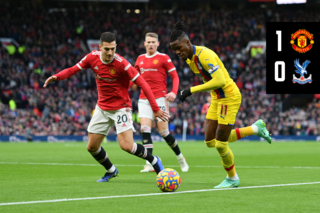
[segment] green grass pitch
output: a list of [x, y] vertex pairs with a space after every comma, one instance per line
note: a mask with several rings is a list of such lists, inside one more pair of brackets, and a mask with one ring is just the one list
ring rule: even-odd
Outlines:
[[319, 212], [320, 194], [320, 142], [290, 142], [269, 144], [265, 142], [238, 142], [229, 144], [235, 156], [235, 164], [241, 183], [239, 188], [228, 190], [213, 190], [214, 186], [219, 184], [225, 177], [226, 173], [221, 165], [221, 160], [215, 149], [206, 148], [203, 142], [196, 142], [178, 143], [190, 167], [189, 173], [182, 173], [174, 154], [165, 143], [154, 143], [154, 154], [159, 155], [162, 159], [165, 168], [172, 168], [177, 170], [181, 177], [181, 185], [176, 193], [163, 193], [156, 187], [156, 173], [140, 173], [145, 161], [122, 151], [117, 142], [102, 143], [112, 162], [119, 168], [119, 176], [106, 183], [99, 183], [95, 182], [105, 173], [104, 168], [95, 161], [86, 150], [86, 143], [0, 143], [0, 213], [27, 212], [66, 212], [70, 213], [107, 212], [208, 212], [236, 213], [241, 212]]

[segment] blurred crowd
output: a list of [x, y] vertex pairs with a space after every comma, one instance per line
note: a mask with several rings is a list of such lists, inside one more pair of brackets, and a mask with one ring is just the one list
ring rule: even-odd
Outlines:
[[[107, 31], [115, 32], [117, 39], [117, 53], [126, 58], [133, 65], [138, 55], [145, 53], [143, 44], [145, 32], [155, 32], [159, 34], [160, 45], [158, 51], [169, 55], [177, 69], [180, 80], [180, 90], [203, 83], [189, 68], [186, 63], [178, 58], [171, 50], [169, 44], [169, 37], [174, 24], [179, 20], [184, 20], [189, 26], [189, 37], [194, 45], [205, 46], [213, 50], [217, 53], [241, 91], [243, 100], [235, 124], [236, 128], [250, 125], [258, 119], [264, 119], [270, 132], [274, 135], [316, 135], [320, 130], [320, 103], [316, 99], [304, 109], [293, 108], [288, 111], [281, 112], [281, 102], [284, 97], [280, 95], [266, 95], [266, 54], [258, 54], [253, 58], [244, 50], [249, 41], [265, 40], [266, 26], [266, 21], [320, 21], [320, 14], [315, 11], [270, 11], [265, 9], [249, 10], [238, 10], [201, 12], [197, 11], [182, 11], [170, 13], [166, 11], [142, 11], [138, 14], [131, 12], [102, 8], [92, 9], [56, 9], [25, 7], [14, 9], [2, 6], [0, 10], [0, 37], [13, 38], [21, 45], [25, 47], [25, 51], [9, 54], [6, 48], [0, 46], [0, 84], [1, 90], [0, 115], [0, 135], [87, 135], [86, 130], [97, 100], [97, 92], [95, 78], [91, 69], [83, 70], [67, 80], [52, 83], [46, 88], [42, 87], [48, 77], [64, 69], [74, 65], [89, 52], [86, 42], [87, 39], [99, 39], [101, 33]], [[204, 123], [208, 105], [209, 93], [195, 93], [182, 104], [178, 99], [170, 103], [171, 118], [169, 127], [172, 134], [181, 134], [184, 120], [188, 122], [187, 133], [193, 135], [204, 134]], [[137, 103], [139, 95], [139, 88], [134, 87], [130, 90], [133, 106], [133, 118], [136, 130], [136, 134], [140, 134]], [[171, 91], [172, 81], [168, 74], [168, 91]], [[109, 134], [116, 134], [113, 128]]]

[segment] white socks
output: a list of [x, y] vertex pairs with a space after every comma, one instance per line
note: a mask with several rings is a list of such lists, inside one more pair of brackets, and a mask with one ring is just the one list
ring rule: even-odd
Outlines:
[[177, 158], [179, 159], [184, 157], [183, 156], [181, 152], [178, 156], [177, 154]]
[[113, 173], [115, 170], [116, 168], [113, 164], [112, 167], [106, 172], [111, 173]]
[[152, 165], [155, 165], [157, 162], [157, 158], [155, 156], [153, 162], [152, 160]]
[[253, 130], [253, 132], [255, 135], [258, 134], [258, 127], [254, 124], [252, 125], [251, 126]]
[[228, 177], [227, 178], [233, 181], [239, 180], [239, 177], [236, 172], [235, 176], [231, 177], [226, 176]]

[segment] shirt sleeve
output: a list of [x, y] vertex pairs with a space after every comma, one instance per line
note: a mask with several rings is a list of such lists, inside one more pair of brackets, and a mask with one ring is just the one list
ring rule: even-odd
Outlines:
[[165, 61], [162, 63], [164, 63], [164, 67], [168, 73], [169, 73], [176, 70], [176, 69], [171, 60], [169, 56], [167, 55], [165, 55]]
[[140, 74], [140, 69], [139, 65], [140, 59], [139, 58], [141, 57], [138, 57], [135, 63], [134, 67]]
[[80, 71], [84, 69], [90, 68], [91, 67], [90, 65], [91, 53], [89, 53], [79, 62], [77, 64], [70, 68], [65, 69], [58, 73], [53, 76], [56, 76], [57, 78], [57, 80], [63, 80], [68, 78], [72, 76]]
[[217, 56], [211, 52], [204, 50], [205, 52], [201, 54], [200, 53], [199, 59], [201, 64], [206, 71], [212, 76], [216, 71], [220, 69], [222, 71], [218, 63]]
[[217, 56], [214, 54], [210, 52], [205, 51], [201, 54], [200, 52], [199, 60], [203, 68], [209, 73], [212, 78], [212, 79], [205, 83], [197, 86], [191, 87], [191, 93], [207, 91], [213, 90], [224, 87], [226, 84], [226, 80], [222, 70], [219, 65], [218, 63]]
[[139, 75], [138, 71], [134, 68], [132, 66], [128, 61], [124, 66], [124, 70], [129, 78], [131, 82], [132, 81], [133, 82]]
[[191, 88], [190, 90], [192, 94], [196, 92], [200, 92], [209, 91], [224, 87], [226, 84], [226, 80], [221, 69], [219, 69], [211, 75], [212, 77], [213, 78], [209, 81], [201, 85], [196, 86], [192, 87]]

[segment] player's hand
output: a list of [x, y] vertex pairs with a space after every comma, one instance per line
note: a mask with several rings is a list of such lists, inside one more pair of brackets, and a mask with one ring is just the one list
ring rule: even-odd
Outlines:
[[57, 80], [57, 77], [56, 76], [52, 76], [48, 78], [45, 82], [43, 86], [44, 87], [45, 87], [49, 84]]
[[190, 88], [186, 90], [182, 90], [180, 93], [180, 95], [179, 99], [183, 102], [184, 102], [186, 98], [192, 95]]
[[165, 99], [170, 102], [174, 101], [176, 97], [176, 94], [172, 92], [169, 93], [165, 95]]
[[163, 121], [167, 121], [168, 123], [170, 116], [167, 112], [166, 112], [160, 109], [160, 110], [154, 113], [154, 117], [157, 118], [159, 118]]

